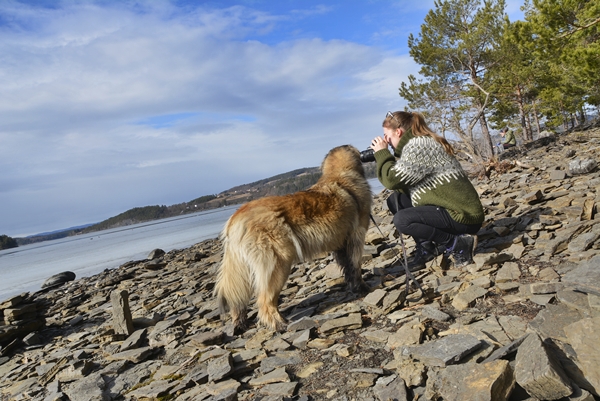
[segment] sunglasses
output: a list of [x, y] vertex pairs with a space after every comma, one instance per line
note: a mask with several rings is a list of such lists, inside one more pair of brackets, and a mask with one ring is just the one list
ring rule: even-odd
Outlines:
[[388, 111], [386, 115], [386, 119], [387, 118], [391, 117], [392, 118], [400, 125], [401, 125], [397, 118], [394, 115], [391, 111]]

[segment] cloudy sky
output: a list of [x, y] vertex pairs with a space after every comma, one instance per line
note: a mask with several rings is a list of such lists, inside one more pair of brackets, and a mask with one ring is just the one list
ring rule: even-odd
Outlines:
[[[355, 0], [146, 1], [1, 1], [0, 6], [0, 234], [16, 237], [101, 221], [134, 207], [175, 204], [303, 167], [318, 166], [330, 148], [346, 143], [364, 149], [379, 132], [382, 119], [388, 110], [404, 109], [405, 104], [398, 94], [399, 85], [419, 69], [408, 54], [407, 39], [410, 32], [416, 36], [433, 1]], [[518, 13], [519, 1], [507, 8], [508, 13]]]

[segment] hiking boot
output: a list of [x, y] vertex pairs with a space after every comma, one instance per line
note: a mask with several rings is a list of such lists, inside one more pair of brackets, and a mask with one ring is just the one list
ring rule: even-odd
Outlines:
[[451, 255], [454, 261], [454, 267], [460, 268], [472, 263], [473, 263], [473, 257], [474, 251], [477, 245], [477, 237], [467, 234], [456, 236], [453, 246], [447, 250]]
[[435, 245], [431, 242], [425, 242], [423, 243], [417, 243], [412, 261], [408, 264], [408, 268], [411, 270], [421, 269], [425, 267], [426, 263], [436, 258], [436, 256], [440, 254], [437, 250]]

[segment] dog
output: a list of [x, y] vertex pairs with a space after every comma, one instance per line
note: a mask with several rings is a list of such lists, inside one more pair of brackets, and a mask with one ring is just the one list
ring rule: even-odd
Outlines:
[[217, 276], [214, 293], [223, 314], [229, 309], [234, 326], [234, 332], [244, 332], [248, 327], [247, 308], [253, 295], [257, 295], [258, 321], [271, 330], [286, 331], [286, 321], [278, 309], [278, 299], [294, 264], [314, 257], [325, 252], [333, 252], [336, 261], [342, 270], [348, 287], [353, 291], [369, 291], [362, 278], [360, 262], [363, 252], [371, 211], [372, 195], [357, 149], [349, 144], [332, 149], [323, 160], [321, 167], [322, 175], [316, 184], [306, 190], [283, 196], [270, 196], [251, 201], [241, 206], [228, 220], [221, 234], [224, 254]]

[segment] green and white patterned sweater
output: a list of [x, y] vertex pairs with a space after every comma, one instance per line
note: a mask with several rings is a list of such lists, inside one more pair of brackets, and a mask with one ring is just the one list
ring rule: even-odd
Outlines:
[[484, 211], [478, 194], [457, 159], [447, 153], [442, 145], [429, 136], [413, 136], [410, 130], [403, 134], [395, 151], [396, 159], [387, 148], [375, 153], [377, 165], [378, 177], [382, 184], [389, 189], [402, 191], [410, 196], [413, 206], [421, 206], [430, 205], [444, 207], [455, 221], [465, 224], [481, 224], [484, 220]]

